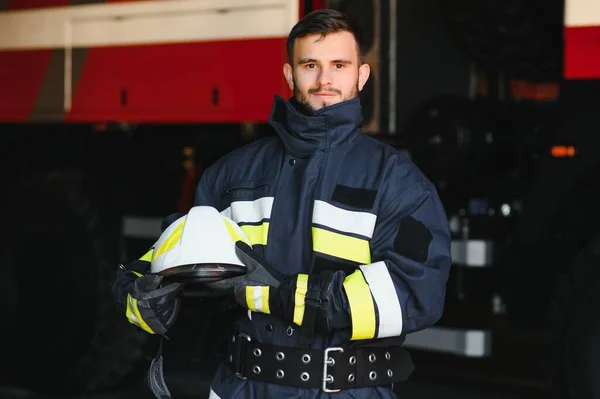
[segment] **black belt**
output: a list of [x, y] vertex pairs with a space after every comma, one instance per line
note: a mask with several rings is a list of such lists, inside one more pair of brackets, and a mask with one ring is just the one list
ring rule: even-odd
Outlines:
[[228, 367], [241, 379], [249, 378], [270, 383], [308, 388], [319, 388], [326, 392], [336, 392], [344, 389], [388, 385], [408, 379], [413, 370], [413, 364], [408, 352], [401, 347], [331, 347], [324, 350], [277, 346], [255, 342], [246, 334], [241, 333], [231, 337], [230, 354], [227, 360]]

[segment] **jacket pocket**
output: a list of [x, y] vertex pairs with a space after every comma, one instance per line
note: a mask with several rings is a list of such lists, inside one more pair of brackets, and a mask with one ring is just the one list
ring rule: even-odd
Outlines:
[[266, 179], [259, 179], [261, 180], [232, 182], [226, 186], [222, 193], [222, 214], [234, 221], [242, 230], [252, 245], [267, 245], [268, 239], [271, 215], [274, 200], [273, 191], [273, 181]]
[[260, 180], [246, 181], [238, 181], [229, 183], [221, 193], [221, 200], [230, 203], [234, 201], [253, 201], [263, 197], [267, 197], [272, 196], [271, 191], [273, 184], [273, 179], [258, 179]]

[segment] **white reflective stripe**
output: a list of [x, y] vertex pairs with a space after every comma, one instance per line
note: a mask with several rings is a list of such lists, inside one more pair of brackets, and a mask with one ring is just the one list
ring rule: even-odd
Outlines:
[[298, 18], [299, 5], [297, 0], [153, 0], [42, 8], [3, 12], [0, 13], [0, 50], [106, 46], [141, 44], [172, 43], [257, 38], [286, 37]]
[[371, 213], [345, 210], [332, 205], [320, 200], [315, 200], [314, 205], [312, 223], [326, 226], [341, 232], [357, 234], [364, 237], [371, 238], [375, 227], [377, 215]]
[[265, 197], [252, 201], [236, 201], [231, 203], [230, 207], [221, 212], [221, 214], [225, 215], [237, 223], [257, 223], [270, 218], [274, 199], [273, 197]]
[[482, 267], [491, 266], [493, 263], [493, 242], [484, 240], [452, 240], [451, 247], [452, 260], [454, 264], [462, 265], [472, 267]]
[[369, 286], [372, 295], [377, 305], [379, 320], [377, 337], [381, 338], [401, 335], [403, 323], [402, 316], [402, 311], [393, 281], [386, 266], [385, 262], [380, 261], [372, 264], [359, 266]]
[[233, 220], [231, 214], [231, 207], [229, 207], [227, 208], [221, 212], [220, 211], [221, 215], [222, 215], [228, 218]]
[[126, 238], [156, 239], [160, 236], [162, 219], [161, 218], [130, 216], [125, 216], [122, 220], [122, 236]]
[[258, 286], [254, 286], [253, 289], [254, 305], [257, 313], [258, 312], [263, 312], [263, 302], [262, 298], [263, 290], [266, 287]]
[[208, 399], [221, 399], [220, 396], [216, 394], [212, 388], [211, 386], [210, 391]]
[[600, 1], [596, 0], [566, 0], [565, 7], [565, 12], [564, 16], [565, 26], [569, 27], [584, 26], [600, 26]]
[[406, 337], [404, 345], [411, 348], [428, 350], [453, 354], [468, 357], [486, 357], [491, 355], [491, 332], [487, 330], [470, 330], [435, 326], [427, 329], [409, 334]]

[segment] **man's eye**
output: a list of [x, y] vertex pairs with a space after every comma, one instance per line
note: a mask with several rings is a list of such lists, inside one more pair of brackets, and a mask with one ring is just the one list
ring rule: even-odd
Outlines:
[[336, 64], [336, 68], [340, 69], [344, 67], [344, 64]]
[[316, 67], [316, 65], [314, 64], [306, 64], [307, 68], [308, 68], [312, 69]]

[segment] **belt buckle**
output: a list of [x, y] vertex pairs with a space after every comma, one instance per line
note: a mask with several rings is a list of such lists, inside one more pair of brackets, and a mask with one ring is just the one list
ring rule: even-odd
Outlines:
[[236, 377], [242, 380], [246, 380], [248, 378], [241, 373], [242, 363], [242, 339], [246, 339], [248, 342], [252, 342], [251, 338], [248, 334], [241, 332], [237, 333], [236, 351], [235, 349], [237, 360], [236, 364], [234, 364]]
[[328, 383], [333, 383], [335, 378], [331, 375], [328, 375], [327, 371], [329, 366], [333, 366], [335, 363], [334, 359], [328, 357], [331, 352], [344, 352], [344, 349], [340, 347], [330, 347], [325, 349], [324, 354], [323, 362], [322, 385], [322, 391], [326, 393], [332, 393], [339, 392], [341, 389], [328, 389], [327, 386]]

